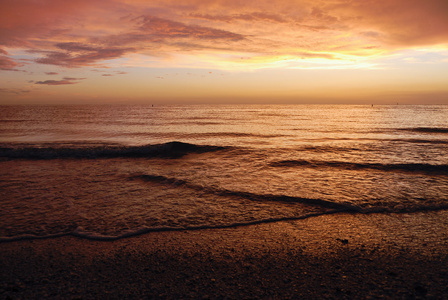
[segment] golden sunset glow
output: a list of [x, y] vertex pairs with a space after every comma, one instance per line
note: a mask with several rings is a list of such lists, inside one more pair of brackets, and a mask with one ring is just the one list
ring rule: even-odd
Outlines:
[[114, 103], [118, 102], [175, 103], [396, 103], [448, 104], [448, 2], [444, 0], [400, 0], [358, 1], [344, 0], [310, 1], [306, 0], [278, 1], [170, 1], [108, 0], [90, 1], [84, 0], [60, 1], [5, 0], [0, 3], [0, 104], [29, 103]]

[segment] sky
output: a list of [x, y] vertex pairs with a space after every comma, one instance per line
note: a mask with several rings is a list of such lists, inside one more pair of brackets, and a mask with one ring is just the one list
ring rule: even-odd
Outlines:
[[267, 103], [448, 104], [448, 0], [442, 0], [222, 0], [69, 0], [0, 0], [0, 104], [133, 103], [166, 104], [229, 103]]

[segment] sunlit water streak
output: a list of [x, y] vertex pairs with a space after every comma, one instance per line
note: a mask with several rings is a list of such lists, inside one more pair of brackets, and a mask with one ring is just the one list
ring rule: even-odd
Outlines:
[[448, 208], [448, 106], [305, 106], [235, 106], [0, 106], [0, 240], [8, 240], [26, 237], [44, 237], [68, 234], [92, 238], [109, 239], [157, 230], [175, 230], [223, 227], [302, 218], [321, 214], [348, 211], [357, 213], [380, 212], [407, 212]]

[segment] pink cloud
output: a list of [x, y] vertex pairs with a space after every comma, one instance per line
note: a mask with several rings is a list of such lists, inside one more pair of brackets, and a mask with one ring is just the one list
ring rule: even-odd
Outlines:
[[6, 56], [0, 55], [0, 70], [7, 71], [18, 71], [17, 67], [23, 66], [22, 65], [14, 61], [8, 57]]
[[5, 50], [1, 48], [0, 49], [0, 70], [7, 71], [17, 71], [19, 70], [15, 68], [21, 66], [23, 66], [22, 65], [16, 62], [7, 56], [8, 54], [9, 53]]
[[34, 47], [36, 43], [40, 43], [51, 37], [61, 37], [61, 34], [70, 33], [77, 20], [82, 22], [87, 18], [89, 14], [106, 10], [108, 2], [111, 5], [110, 1], [104, 0], [91, 1], [87, 0], [73, 0], [69, 1], [47, 0], [43, 1], [23, 0], [13, 1], [7, 0], [0, 3], [0, 45], [5, 45], [9, 47]]

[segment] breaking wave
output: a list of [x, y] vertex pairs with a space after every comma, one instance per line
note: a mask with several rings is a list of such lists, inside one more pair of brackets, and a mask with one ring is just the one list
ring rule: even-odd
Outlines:
[[273, 167], [297, 167], [295, 166], [314, 168], [335, 168], [349, 170], [376, 170], [388, 172], [406, 172], [431, 174], [448, 175], [448, 165], [444, 164], [440, 165], [425, 164], [421, 163], [397, 164], [364, 163], [329, 161], [319, 161], [297, 160], [285, 160], [269, 163]]
[[436, 127], [416, 127], [414, 128], [405, 128], [400, 130], [402, 130], [415, 132], [426, 133], [448, 133], [448, 128]]
[[135, 158], [144, 157], [149, 158], [153, 157], [172, 158], [178, 158], [191, 153], [203, 153], [227, 149], [224, 147], [205, 145], [198, 145], [174, 141], [162, 144], [138, 146], [120, 146], [116, 145], [87, 147], [75, 148], [77, 147], [18, 147], [0, 147], [0, 157], [8, 159], [51, 159], [68, 158], [85, 159], [130, 157]]
[[348, 211], [359, 211], [358, 207], [348, 204], [342, 204], [325, 200], [282, 195], [264, 194], [259, 194], [247, 192], [227, 190], [228, 189], [221, 189], [210, 187], [205, 187], [182, 180], [158, 175], [146, 175], [138, 175], [130, 178], [133, 179], [140, 179], [146, 181], [167, 184], [172, 184], [178, 186], [184, 186], [188, 188], [220, 196], [230, 196], [242, 198], [252, 201], [258, 201], [262, 202], [267, 201], [287, 203], [299, 203], [309, 205], [317, 205], [322, 207]]

